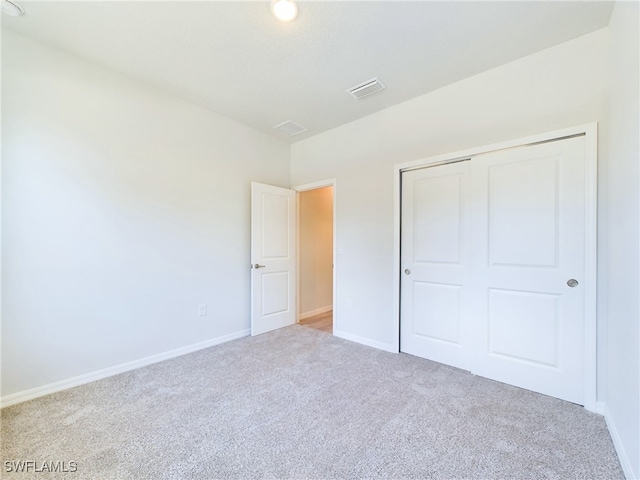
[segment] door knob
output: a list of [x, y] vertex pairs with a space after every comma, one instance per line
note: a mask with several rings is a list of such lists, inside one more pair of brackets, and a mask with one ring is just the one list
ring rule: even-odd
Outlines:
[[405, 275], [410, 275], [411, 273], [410, 268], [409, 270], [408, 268], [404, 270]]
[[257, 269], [263, 268], [267, 267], [265, 265], [261, 265], [257, 263], [253, 265], [252, 268]]
[[572, 288], [573, 288], [579, 285], [579, 282], [575, 279], [570, 279], [567, 281], [567, 285]]

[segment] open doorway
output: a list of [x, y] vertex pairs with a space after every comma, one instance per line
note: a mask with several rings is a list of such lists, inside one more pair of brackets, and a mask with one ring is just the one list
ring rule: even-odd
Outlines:
[[334, 186], [330, 184], [316, 188], [298, 189], [298, 247], [298, 321], [301, 325], [329, 333], [333, 333], [334, 325]]

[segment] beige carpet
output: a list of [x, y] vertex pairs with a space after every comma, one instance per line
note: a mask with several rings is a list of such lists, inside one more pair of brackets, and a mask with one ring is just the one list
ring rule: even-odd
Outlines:
[[[294, 326], [257, 337], [242, 339], [2, 410], [2, 478], [145, 479], [355, 478], [610, 479], [622, 479], [623, 475], [602, 417], [569, 403], [474, 376], [465, 372], [407, 355], [387, 353], [352, 343], [306, 327]], [[37, 462], [76, 461], [77, 472], [59, 475], [6, 473], [6, 462], [29, 460]]]

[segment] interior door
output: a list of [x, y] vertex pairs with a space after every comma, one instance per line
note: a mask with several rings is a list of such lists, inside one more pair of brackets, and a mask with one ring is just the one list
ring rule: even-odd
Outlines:
[[295, 323], [295, 288], [296, 284], [295, 273], [295, 236], [296, 232], [295, 197], [294, 191], [278, 187], [252, 182], [251, 189], [251, 334], [256, 335], [287, 326]]
[[475, 156], [471, 161], [403, 173], [402, 181], [402, 269], [411, 273], [401, 272], [401, 351], [469, 370], [476, 374], [584, 405], [585, 391], [584, 360], [585, 330], [584, 303], [585, 243], [585, 137], [567, 139]]

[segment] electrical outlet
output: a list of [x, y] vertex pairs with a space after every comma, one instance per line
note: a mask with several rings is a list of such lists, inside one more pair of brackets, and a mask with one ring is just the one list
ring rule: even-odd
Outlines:
[[198, 307], [198, 316], [205, 316], [207, 313], [207, 305], [205, 304], [200, 304]]

